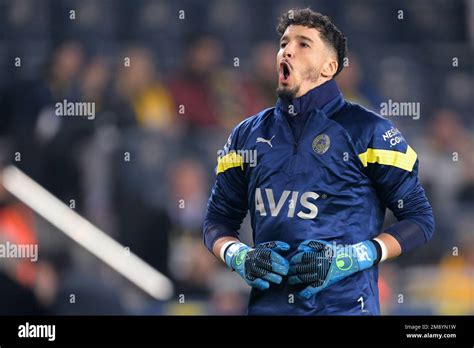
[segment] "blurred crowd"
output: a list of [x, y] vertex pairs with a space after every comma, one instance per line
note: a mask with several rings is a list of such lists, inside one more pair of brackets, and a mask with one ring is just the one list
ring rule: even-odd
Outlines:
[[[64, 1], [60, 3], [0, 0], [0, 28], [6, 35], [0, 43], [0, 168], [13, 163], [61, 200], [168, 277], [175, 283], [175, 296], [168, 302], [153, 301], [2, 189], [0, 189], [0, 242], [39, 243], [39, 260], [35, 263], [22, 261], [0, 262], [0, 295], [0, 314], [48, 313], [61, 314], [244, 314], [249, 288], [205, 249], [202, 240], [202, 220], [213, 181], [218, 149], [223, 146], [232, 128], [243, 119], [275, 103], [277, 36], [273, 33], [278, 14], [300, 2], [271, 1], [176, 1]], [[472, 117], [474, 94], [473, 36], [467, 27], [468, 9], [464, 2], [404, 2], [391, 9], [371, 0], [345, 2], [315, 1], [311, 8], [329, 14], [349, 39], [349, 64], [336, 80], [346, 98], [380, 113], [380, 103], [389, 100], [421, 103], [421, 118], [390, 117], [419, 156], [421, 179], [434, 210], [437, 227], [433, 240], [427, 246], [381, 266], [380, 290], [383, 314], [474, 314], [474, 124]], [[95, 118], [57, 116], [54, 105], [63, 101], [95, 103]], [[246, 219], [241, 229], [242, 240], [251, 243], [251, 229]], [[405, 8], [407, 19], [401, 26], [396, 19], [397, 8]], [[393, 215], [387, 214], [386, 225], [393, 223]], [[453, 56], [459, 58], [459, 65], [453, 65]]]

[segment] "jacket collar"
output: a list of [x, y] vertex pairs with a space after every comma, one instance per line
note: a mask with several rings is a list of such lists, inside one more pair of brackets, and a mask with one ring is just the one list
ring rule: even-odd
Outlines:
[[[291, 100], [287, 99], [278, 98], [276, 108], [283, 114], [290, 114], [295, 115], [301, 113], [311, 112], [315, 109], [319, 109], [328, 114], [330, 114], [336, 111], [335, 109], [340, 109], [336, 106], [342, 106], [341, 102], [343, 101], [341, 93], [334, 79], [332, 79], [312, 89], [302, 96]], [[293, 108], [289, 108], [292, 104]]]

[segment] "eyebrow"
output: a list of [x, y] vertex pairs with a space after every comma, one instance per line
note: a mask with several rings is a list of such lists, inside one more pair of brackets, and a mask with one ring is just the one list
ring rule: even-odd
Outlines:
[[313, 43], [313, 40], [312, 40], [308, 37], [301, 35], [297, 35], [296, 37], [304, 40], [311, 41], [309, 42]]
[[[301, 40], [306, 40], [312, 43], [314, 43], [309, 37], [301, 35], [296, 35], [296, 38], [303, 39]], [[280, 42], [284, 40], [287, 40], [288, 38], [288, 36], [286, 35], [284, 36], [280, 39]]]

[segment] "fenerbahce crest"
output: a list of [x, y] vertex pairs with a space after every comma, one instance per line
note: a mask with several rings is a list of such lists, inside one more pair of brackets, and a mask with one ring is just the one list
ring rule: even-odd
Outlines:
[[323, 154], [329, 149], [330, 145], [330, 139], [328, 135], [324, 134], [320, 134], [313, 139], [312, 146], [313, 151], [317, 153], [318, 154]]

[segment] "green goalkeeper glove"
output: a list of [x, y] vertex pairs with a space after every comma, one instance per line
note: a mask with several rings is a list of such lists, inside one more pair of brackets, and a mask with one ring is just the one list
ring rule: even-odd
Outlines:
[[280, 284], [283, 276], [288, 275], [289, 266], [289, 262], [276, 252], [286, 251], [290, 248], [288, 244], [280, 241], [272, 241], [259, 244], [254, 249], [240, 242], [233, 243], [227, 246], [224, 252], [225, 260], [226, 264], [235, 271], [251, 286], [262, 290], [270, 288], [270, 282]]

